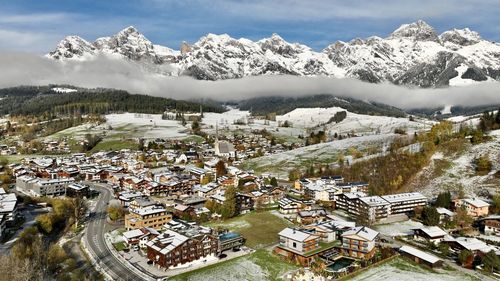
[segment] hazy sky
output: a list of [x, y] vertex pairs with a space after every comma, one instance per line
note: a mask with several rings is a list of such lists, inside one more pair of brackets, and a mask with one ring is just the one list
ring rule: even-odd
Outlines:
[[352, 79], [337, 79], [324, 77], [268, 76], [249, 77], [240, 79], [213, 81], [206, 81], [196, 80], [190, 77], [166, 77], [144, 72], [135, 63], [101, 57], [91, 61], [61, 63], [32, 54], [20, 53], [0, 53], [0, 88], [21, 85], [46, 85], [51, 83], [68, 84], [85, 87], [102, 87], [124, 89], [133, 93], [137, 93], [181, 99], [208, 98], [222, 101], [242, 99], [261, 96], [301, 96], [319, 94], [328, 94], [384, 103], [402, 108], [438, 107], [448, 105], [483, 105], [500, 104], [500, 82], [482, 83], [476, 86], [458, 87], [451, 87], [440, 89], [411, 89], [386, 83], [378, 84], [371, 84]]
[[268, 37], [274, 32], [278, 33], [288, 41], [304, 43], [319, 51], [336, 40], [348, 40], [358, 37], [366, 37], [371, 35], [386, 36], [401, 24], [423, 19], [436, 28], [439, 33], [452, 28], [468, 27], [481, 33], [484, 38], [496, 41], [500, 40], [500, 27], [498, 19], [500, 12], [500, 1], [496, 0], [300, 0], [134, 0], [127, 1], [109, 0], [102, 1], [88, 0], [51, 0], [47, 1], [33, 0], [18, 0], [14, 1], [1, 1], [0, 16], [0, 50], [23, 51], [39, 53], [48, 53], [65, 35], [79, 35], [88, 40], [92, 41], [98, 37], [110, 35], [132, 24], [142, 32], [153, 42], [178, 49], [182, 41], [193, 42], [208, 33], [227, 33], [236, 38], [245, 37], [253, 40]]

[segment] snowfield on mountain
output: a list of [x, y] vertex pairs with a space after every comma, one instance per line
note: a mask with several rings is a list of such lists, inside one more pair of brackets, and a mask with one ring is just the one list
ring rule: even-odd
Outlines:
[[[99, 38], [91, 42], [77, 36], [69, 36], [63, 39], [47, 57], [56, 60], [91, 60], [103, 55], [137, 62], [147, 71], [168, 76], [188, 75], [197, 79], [210, 80], [229, 79], [260, 75], [278, 75], [282, 74], [302, 76], [325, 76], [339, 78], [353, 78], [376, 83], [386, 81], [397, 84], [425, 87], [436, 87], [452, 85], [465, 85], [475, 82], [497, 81], [500, 77], [500, 44], [483, 39], [478, 33], [467, 28], [450, 30], [438, 35], [434, 28], [423, 21], [403, 25], [385, 38], [374, 36], [364, 39], [357, 38], [348, 42], [338, 41], [328, 46], [319, 52], [299, 43], [289, 43], [277, 34], [258, 41], [252, 41], [244, 38], [236, 39], [226, 34], [207, 34], [191, 45], [183, 43], [180, 51], [154, 44], [136, 29], [131, 26], [112, 36]], [[159, 65], [169, 65], [165, 68]]]

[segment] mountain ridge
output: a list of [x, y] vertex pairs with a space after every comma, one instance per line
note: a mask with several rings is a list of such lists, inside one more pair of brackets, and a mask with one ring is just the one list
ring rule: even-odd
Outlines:
[[[385, 38], [374, 36], [363, 39], [357, 38], [348, 42], [336, 41], [318, 52], [303, 44], [288, 42], [274, 32], [271, 37], [255, 41], [243, 38], [236, 39], [226, 34], [217, 35], [209, 33], [191, 45], [184, 42], [179, 51], [152, 43], [134, 27], [130, 26], [112, 36], [99, 38], [92, 43], [76, 35], [65, 37], [46, 57], [56, 60], [90, 60], [102, 55], [139, 62], [146, 66], [167, 64], [172, 67], [170, 73], [160, 73], [166, 76], [180, 76], [185, 75], [204, 80], [216, 80], [240, 78], [248, 76], [269, 75], [328, 76], [338, 78], [354, 78], [373, 83], [386, 82], [403, 85], [423, 87], [436, 87], [464, 85], [485, 81], [500, 80], [500, 44], [482, 39], [478, 33], [467, 28], [448, 30], [438, 35], [434, 28], [422, 20], [412, 23], [402, 25]], [[147, 71], [154, 72], [156, 68], [146, 67]], [[459, 67], [468, 75], [460, 74]], [[458, 56], [461, 63], [456, 63]]]

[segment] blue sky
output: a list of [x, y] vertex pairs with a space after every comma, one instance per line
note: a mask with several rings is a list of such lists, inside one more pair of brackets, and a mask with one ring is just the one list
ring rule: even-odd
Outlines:
[[45, 0], [18, 0], [12, 1], [0, 0], [0, 50], [32, 52], [41, 54], [50, 51], [65, 35], [78, 35], [90, 41], [102, 36], [111, 35], [130, 25], [134, 26], [148, 38], [155, 43], [178, 49], [182, 41], [192, 43], [207, 33], [226, 33], [236, 38], [245, 37], [254, 40], [268, 37], [273, 33], [279, 33], [286, 41], [303, 43], [319, 51], [337, 40], [350, 40], [357, 37], [367, 37], [371, 35], [386, 36], [401, 24], [423, 19], [433, 26], [440, 33], [448, 29], [468, 27], [480, 33], [484, 38], [494, 41], [500, 41], [500, 0], [494, 0], [319, 0], [315, 1], [275, 0], [236, 1], [232, 0], [139, 0], [121, 1], [113, 0], [91, 1], [79, 0], [67, 1]]

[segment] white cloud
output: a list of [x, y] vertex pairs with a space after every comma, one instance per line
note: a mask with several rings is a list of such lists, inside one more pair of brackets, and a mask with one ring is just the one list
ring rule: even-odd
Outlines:
[[384, 103], [403, 108], [434, 107], [448, 105], [460, 105], [467, 106], [500, 104], [500, 83], [494, 82], [465, 87], [456, 87], [440, 89], [413, 89], [387, 84], [371, 84], [351, 79], [337, 79], [322, 77], [311, 78], [288, 76], [262, 76], [220, 81], [203, 81], [195, 80], [189, 77], [164, 77], [143, 72], [137, 64], [101, 57], [93, 61], [61, 63], [37, 56], [20, 53], [0, 53], [0, 87], [7, 87], [21, 85], [46, 85], [51, 83], [68, 84], [85, 87], [104, 87], [122, 89], [132, 92], [181, 99], [208, 98], [222, 101], [244, 99], [261, 96], [303, 96], [319, 94], [329, 94]]

